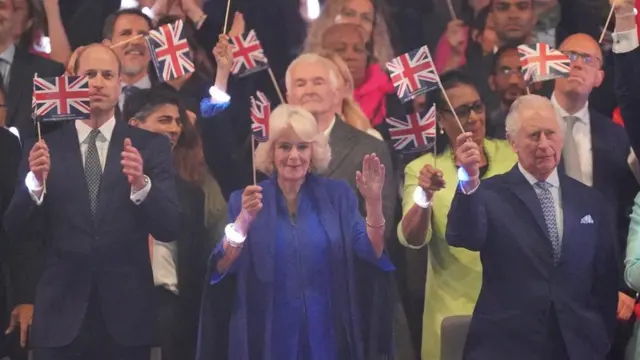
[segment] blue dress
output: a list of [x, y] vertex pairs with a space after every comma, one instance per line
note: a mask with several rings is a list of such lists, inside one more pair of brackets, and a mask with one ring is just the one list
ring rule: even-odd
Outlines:
[[331, 289], [331, 282], [329, 239], [311, 202], [304, 185], [299, 194], [297, 209], [294, 216], [290, 216], [283, 194], [278, 190], [277, 218], [274, 268], [275, 272], [274, 295], [274, 313], [272, 325], [272, 359], [287, 360], [330, 360], [336, 358], [335, 341], [333, 331], [331, 301], [329, 296]]

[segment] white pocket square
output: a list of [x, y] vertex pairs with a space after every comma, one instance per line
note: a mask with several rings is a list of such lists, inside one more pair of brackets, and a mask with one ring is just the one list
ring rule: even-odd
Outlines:
[[580, 224], [593, 224], [594, 222], [593, 217], [592, 219], [591, 215], [586, 215], [580, 220]]

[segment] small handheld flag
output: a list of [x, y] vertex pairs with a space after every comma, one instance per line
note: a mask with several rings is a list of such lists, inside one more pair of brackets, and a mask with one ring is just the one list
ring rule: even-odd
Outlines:
[[161, 25], [158, 29], [150, 31], [146, 38], [149, 46], [152, 60], [155, 68], [159, 77], [165, 81], [172, 80], [196, 71], [191, 55], [189, 46], [184, 31], [184, 24], [182, 20], [178, 20], [170, 24]]
[[245, 76], [252, 73], [263, 70], [268, 68], [268, 61], [264, 53], [263, 49], [255, 31], [251, 29], [245, 36], [241, 35], [231, 37], [231, 41], [233, 58], [233, 62], [231, 70], [232, 74], [240, 76]]
[[252, 122], [252, 133], [255, 139], [260, 142], [264, 142], [268, 140], [269, 134], [269, 120], [271, 113], [271, 105], [268, 99], [264, 93], [258, 91], [255, 97], [251, 96], [251, 105], [250, 114]]
[[546, 43], [537, 43], [532, 45], [519, 45], [518, 48], [522, 70], [523, 77], [526, 82], [540, 82], [556, 78], [565, 77], [569, 76], [570, 66], [570, 61], [568, 57], [558, 50], [550, 48]]
[[391, 138], [394, 142], [393, 146], [395, 150], [406, 152], [416, 152], [425, 150], [430, 148], [435, 145], [436, 129], [436, 110], [434, 104], [428, 112], [424, 114], [416, 113], [406, 116], [406, 121], [391, 117], [385, 120], [390, 125], [389, 130]]
[[400, 100], [404, 103], [416, 97], [416, 96], [434, 89], [438, 88], [438, 81], [434, 63], [431, 58], [427, 45], [420, 48], [404, 54], [392, 60], [385, 65], [390, 72], [391, 79], [396, 89], [397, 94]]
[[43, 78], [35, 77], [32, 102], [33, 110], [34, 115], [43, 122], [53, 121], [76, 120], [89, 119], [90, 105], [88, 78], [84, 76], [59, 76], [61, 77]]

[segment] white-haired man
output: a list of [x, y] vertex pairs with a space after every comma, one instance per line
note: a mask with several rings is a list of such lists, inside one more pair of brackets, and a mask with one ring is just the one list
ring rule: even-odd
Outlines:
[[563, 135], [555, 109], [549, 100], [536, 95], [528, 95], [518, 99], [512, 106], [506, 121], [507, 136], [518, 157], [518, 163], [510, 172], [479, 182], [480, 149], [473, 141], [466, 141], [472, 134], [463, 134], [457, 139], [456, 156], [461, 166], [460, 183], [448, 216], [446, 238], [451, 245], [480, 252], [483, 268], [483, 285], [473, 316], [466, 343], [464, 359], [511, 359], [528, 360], [605, 359], [613, 339], [616, 321], [618, 277], [613, 224], [609, 212], [601, 205], [605, 201], [601, 193], [556, 170], [562, 154]]
[[[314, 115], [318, 123], [318, 129], [328, 135], [332, 158], [328, 168], [324, 175], [331, 178], [344, 179], [350, 184], [356, 194], [358, 194], [354, 175], [362, 166], [362, 160], [366, 154], [376, 153], [387, 170], [383, 193], [383, 209], [385, 220], [393, 223], [397, 196], [397, 185], [392, 171], [393, 167], [389, 151], [385, 143], [345, 123], [333, 110], [345, 99], [339, 90], [339, 75], [333, 63], [317, 54], [309, 53], [302, 55], [293, 61], [287, 70], [286, 77], [287, 96], [289, 104], [301, 106]], [[365, 213], [363, 198], [359, 197], [361, 214]], [[388, 239], [394, 226], [387, 226], [385, 237]]]

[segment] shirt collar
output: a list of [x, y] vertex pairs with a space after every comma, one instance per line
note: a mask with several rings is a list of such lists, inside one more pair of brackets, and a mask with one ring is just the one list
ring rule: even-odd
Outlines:
[[[78, 139], [81, 144], [86, 141], [90, 133], [93, 129], [82, 121], [76, 121], [75, 124], [78, 135]], [[100, 132], [101, 132], [101, 136], [105, 138], [108, 143], [111, 138], [115, 125], [115, 117], [112, 117], [99, 128]]]
[[10, 64], [12, 64], [15, 56], [15, 52], [16, 50], [15, 45], [12, 44], [3, 52], [0, 55], [0, 59], [4, 60]]
[[[557, 168], [555, 168], [545, 181], [550, 184], [555, 188], [559, 188], [560, 183], [559, 182], [559, 178], [557, 170]], [[520, 171], [527, 180], [532, 186], [536, 183], [540, 181], [536, 179], [536, 178], [523, 168], [521, 164], [519, 163], [518, 162], [518, 167]]]
[[[135, 87], [141, 89], [147, 89], [151, 88], [151, 83], [150, 79], [148, 75], [145, 75], [144, 77], [139, 80], [135, 83], [130, 85]], [[125, 86], [129, 86], [129, 84], [122, 82], [121, 81], [121, 85], [124, 89]]]
[[328, 137], [329, 137], [332, 130], [335, 124], [336, 120], [336, 116], [335, 115], [331, 123], [328, 128], [324, 131], [324, 135]]
[[588, 123], [590, 119], [589, 112], [589, 102], [587, 101], [584, 106], [584, 107], [579, 110], [574, 114], [570, 114], [559, 105], [555, 96], [555, 91], [551, 97], [551, 101], [556, 110], [557, 113], [560, 118], [563, 119], [568, 116], [573, 116], [578, 118], [582, 121]]

